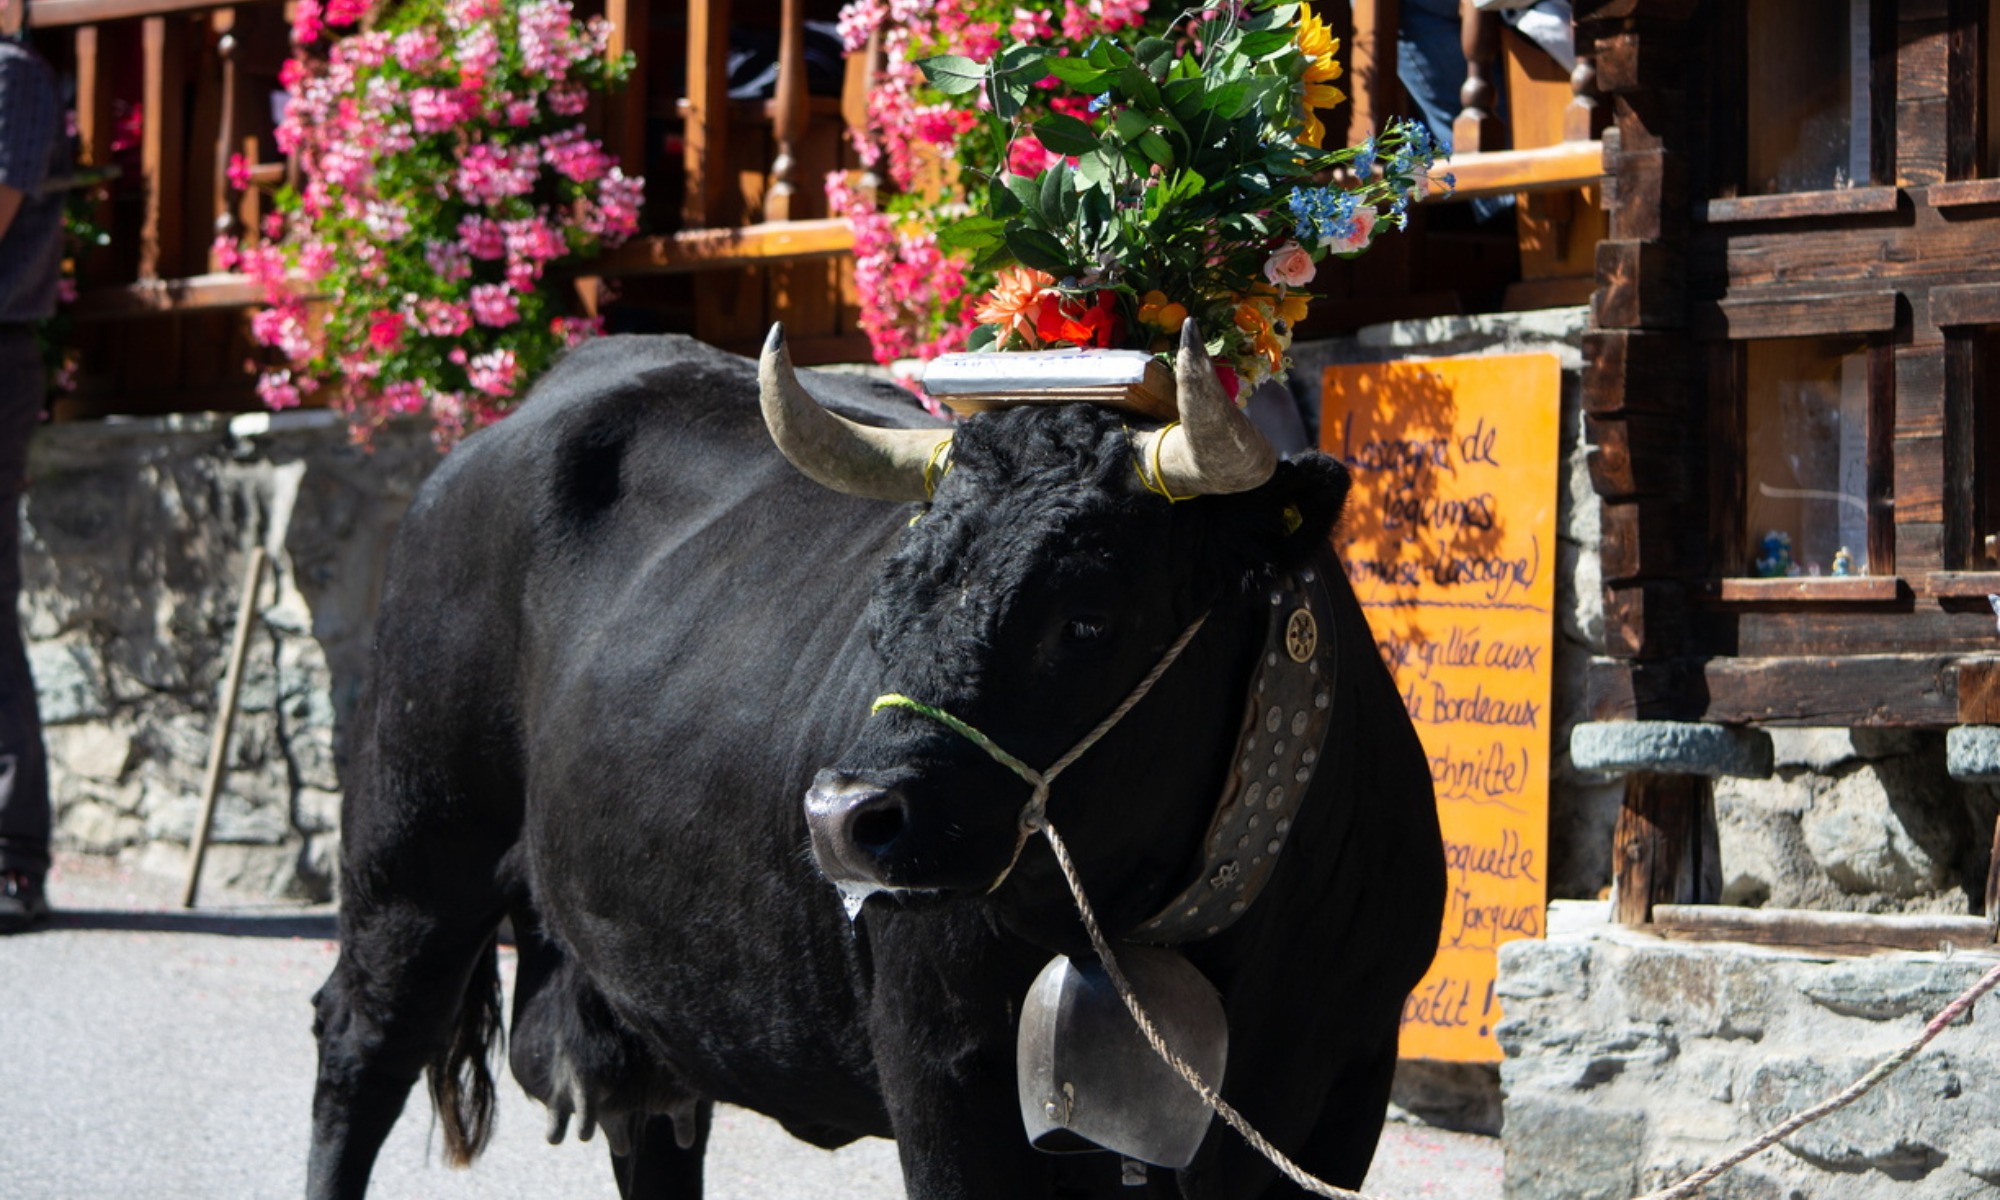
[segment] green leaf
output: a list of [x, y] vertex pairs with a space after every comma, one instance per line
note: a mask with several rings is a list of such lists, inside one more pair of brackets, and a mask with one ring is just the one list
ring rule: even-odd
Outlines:
[[1173, 166], [1174, 157], [1172, 148], [1166, 140], [1158, 134], [1148, 130], [1137, 139], [1137, 148], [1151, 161], [1165, 168]]
[[1115, 72], [1106, 69], [1092, 66], [1087, 61], [1067, 56], [1057, 56], [1048, 59], [1044, 65], [1047, 72], [1080, 92], [1091, 94], [1104, 91]]
[[919, 60], [917, 64], [933, 87], [947, 95], [959, 95], [973, 91], [985, 81], [987, 73], [986, 68], [968, 57], [948, 54]]
[[1050, 225], [1059, 224], [1063, 219], [1063, 193], [1069, 180], [1069, 172], [1066, 164], [1057, 163], [1045, 170], [1040, 177], [1040, 192], [1038, 200], [1038, 210], [1044, 222]]
[[1134, 141], [1151, 127], [1151, 120], [1146, 114], [1130, 109], [1119, 112], [1113, 120], [1112, 129], [1121, 140], [1128, 142]]
[[1241, 28], [1255, 32], [1291, 26], [1296, 23], [1299, 5], [1295, 4], [1280, 4], [1257, 13], [1242, 23]]
[[1041, 216], [1044, 212], [1040, 200], [1040, 193], [1037, 181], [1033, 178], [1010, 173], [1005, 176], [1005, 187], [1019, 203], [1020, 208], [1030, 215]]
[[1113, 177], [1114, 149], [1100, 148], [1080, 158], [1076, 171], [1076, 189], [1081, 192], [1095, 189], [1109, 184]]
[[1135, 62], [1151, 71], [1162, 58], [1172, 53], [1174, 44], [1166, 39], [1157, 37], [1147, 37], [1140, 40], [1135, 47], [1133, 53]]
[[1006, 245], [1021, 263], [1060, 277], [1069, 273], [1071, 268], [1069, 253], [1060, 241], [1047, 232], [1029, 227], [1019, 222], [1010, 222], [1005, 235]]
[[1128, 65], [1118, 72], [1118, 87], [1123, 95], [1144, 109], [1160, 109], [1165, 103], [1158, 85], [1146, 71], [1135, 66]]
[[951, 223], [938, 231], [937, 240], [939, 247], [945, 250], [966, 250], [977, 251], [1002, 240], [1006, 222], [996, 217], [976, 214]]
[[993, 216], [1003, 220], [1020, 215], [1024, 210], [1024, 201], [1009, 187], [1009, 181], [1018, 177], [1010, 174], [996, 181], [988, 189], [988, 209]]
[[992, 72], [996, 75], [1027, 75], [1029, 84], [1036, 83], [1049, 72], [1044, 69], [1045, 62], [1050, 56], [1046, 50], [1038, 46], [1016, 44], [1001, 52], [994, 60]]
[[1055, 152], [1071, 156], [1079, 156], [1091, 153], [1099, 147], [1098, 137], [1087, 123], [1074, 117], [1059, 113], [1054, 113], [1033, 124], [1034, 133], [1044, 146]]
[[968, 350], [976, 352], [990, 349], [998, 341], [1000, 330], [999, 326], [981, 324], [968, 335], [967, 344]]
[[1242, 37], [1236, 48], [1238, 53], [1253, 59], [1261, 59], [1274, 52], [1295, 44], [1296, 39], [1291, 29], [1280, 28], [1249, 33]]

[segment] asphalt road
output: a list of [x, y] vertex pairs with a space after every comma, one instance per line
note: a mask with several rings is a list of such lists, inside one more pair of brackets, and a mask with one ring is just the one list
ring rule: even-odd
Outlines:
[[[176, 909], [176, 881], [82, 861], [59, 869], [50, 886], [59, 915], [39, 932], [0, 939], [0, 1193], [12, 1200], [203, 1200], [299, 1196], [303, 1189], [314, 1056], [308, 1000], [335, 960], [331, 910], [207, 895], [195, 913]], [[469, 1171], [453, 1171], [439, 1162], [437, 1134], [420, 1088], [382, 1153], [372, 1194], [380, 1198], [615, 1197], [602, 1142], [546, 1145], [544, 1112], [502, 1073], [497, 1134], [485, 1156]], [[892, 1143], [869, 1139], [830, 1153], [793, 1140], [773, 1123], [741, 1110], [720, 1109], [708, 1159], [709, 1200], [891, 1200], [903, 1196]], [[1367, 1190], [1388, 1199], [1499, 1200], [1501, 1159], [1497, 1141], [1391, 1124]], [[513, 963], [507, 955], [502, 973], [510, 987]]]

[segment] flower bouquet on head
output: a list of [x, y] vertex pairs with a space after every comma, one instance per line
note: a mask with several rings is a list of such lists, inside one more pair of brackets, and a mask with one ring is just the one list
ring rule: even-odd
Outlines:
[[[997, 284], [976, 303], [971, 351], [1122, 350], [1165, 360], [1187, 318], [1195, 319], [1226, 391], [1241, 404], [1251, 386], [1284, 374], [1294, 326], [1305, 316], [1317, 267], [1328, 255], [1351, 257], [1364, 252], [1382, 225], [1403, 226], [1409, 204], [1423, 195], [1440, 148], [1421, 124], [1396, 120], [1361, 145], [1327, 149], [1321, 113], [1343, 101], [1336, 41], [1308, 4], [1247, 0], [1189, 12], [1155, 35], [1125, 46], [1100, 38], [1076, 56], [1013, 43], [982, 63], [947, 54], [919, 62], [932, 87], [949, 95], [977, 94], [983, 101], [980, 120], [1002, 162], [1015, 141], [1031, 137], [1055, 157], [1032, 175], [1004, 172], [968, 186], [973, 212], [938, 231], [939, 247], [969, 255], [972, 272], [997, 272]], [[965, 391], [966, 355], [935, 364], [925, 383], [935, 393]], [[1029, 110], [1027, 99], [1052, 81], [1055, 93], [1087, 99], [1078, 112]]]
[[[261, 241], [218, 242], [217, 255], [264, 285], [266, 306], [253, 316], [252, 336], [281, 355], [285, 365], [263, 371], [257, 390], [271, 408], [285, 408], [329, 384], [362, 435], [390, 416], [429, 412], [441, 446], [505, 414], [532, 378], [566, 346], [595, 331], [596, 321], [565, 315], [539, 285], [548, 266], [617, 245], [637, 231], [644, 181], [627, 175], [582, 124], [591, 93], [615, 86], [631, 71], [631, 55], [609, 55], [610, 27], [599, 17], [578, 21], [568, 0], [413, 0], [376, 6], [369, 0], [298, 0], [292, 36], [303, 52], [282, 69], [288, 98], [277, 142], [299, 165], [303, 186], [280, 188]], [[248, 187], [248, 167], [231, 162], [232, 183]]]

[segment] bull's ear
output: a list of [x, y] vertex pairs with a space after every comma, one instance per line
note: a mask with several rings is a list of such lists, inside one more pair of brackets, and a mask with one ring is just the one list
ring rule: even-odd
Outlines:
[[1307, 452], [1282, 461], [1268, 482], [1236, 499], [1240, 504], [1232, 514], [1232, 537], [1242, 550], [1253, 557], [1253, 565], [1268, 565], [1284, 572], [1303, 565], [1327, 541], [1344, 508], [1350, 485], [1349, 470], [1337, 460], [1319, 452]]

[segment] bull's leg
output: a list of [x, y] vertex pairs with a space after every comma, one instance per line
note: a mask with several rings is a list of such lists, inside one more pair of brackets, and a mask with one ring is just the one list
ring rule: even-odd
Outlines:
[[499, 867], [505, 849], [490, 831], [428, 827], [425, 817], [437, 809], [408, 804], [399, 819], [385, 819], [367, 805], [350, 803], [345, 818], [340, 954], [330, 978], [315, 998], [319, 1061], [307, 1186], [309, 1200], [364, 1196], [375, 1159], [419, 1074], [431, 1066], [450, 1158], [467, 1161], [484, 1140], [493, 1095], [484, 1053], [498, 1029], [498, 983], [493, 934], [506, 907]]

